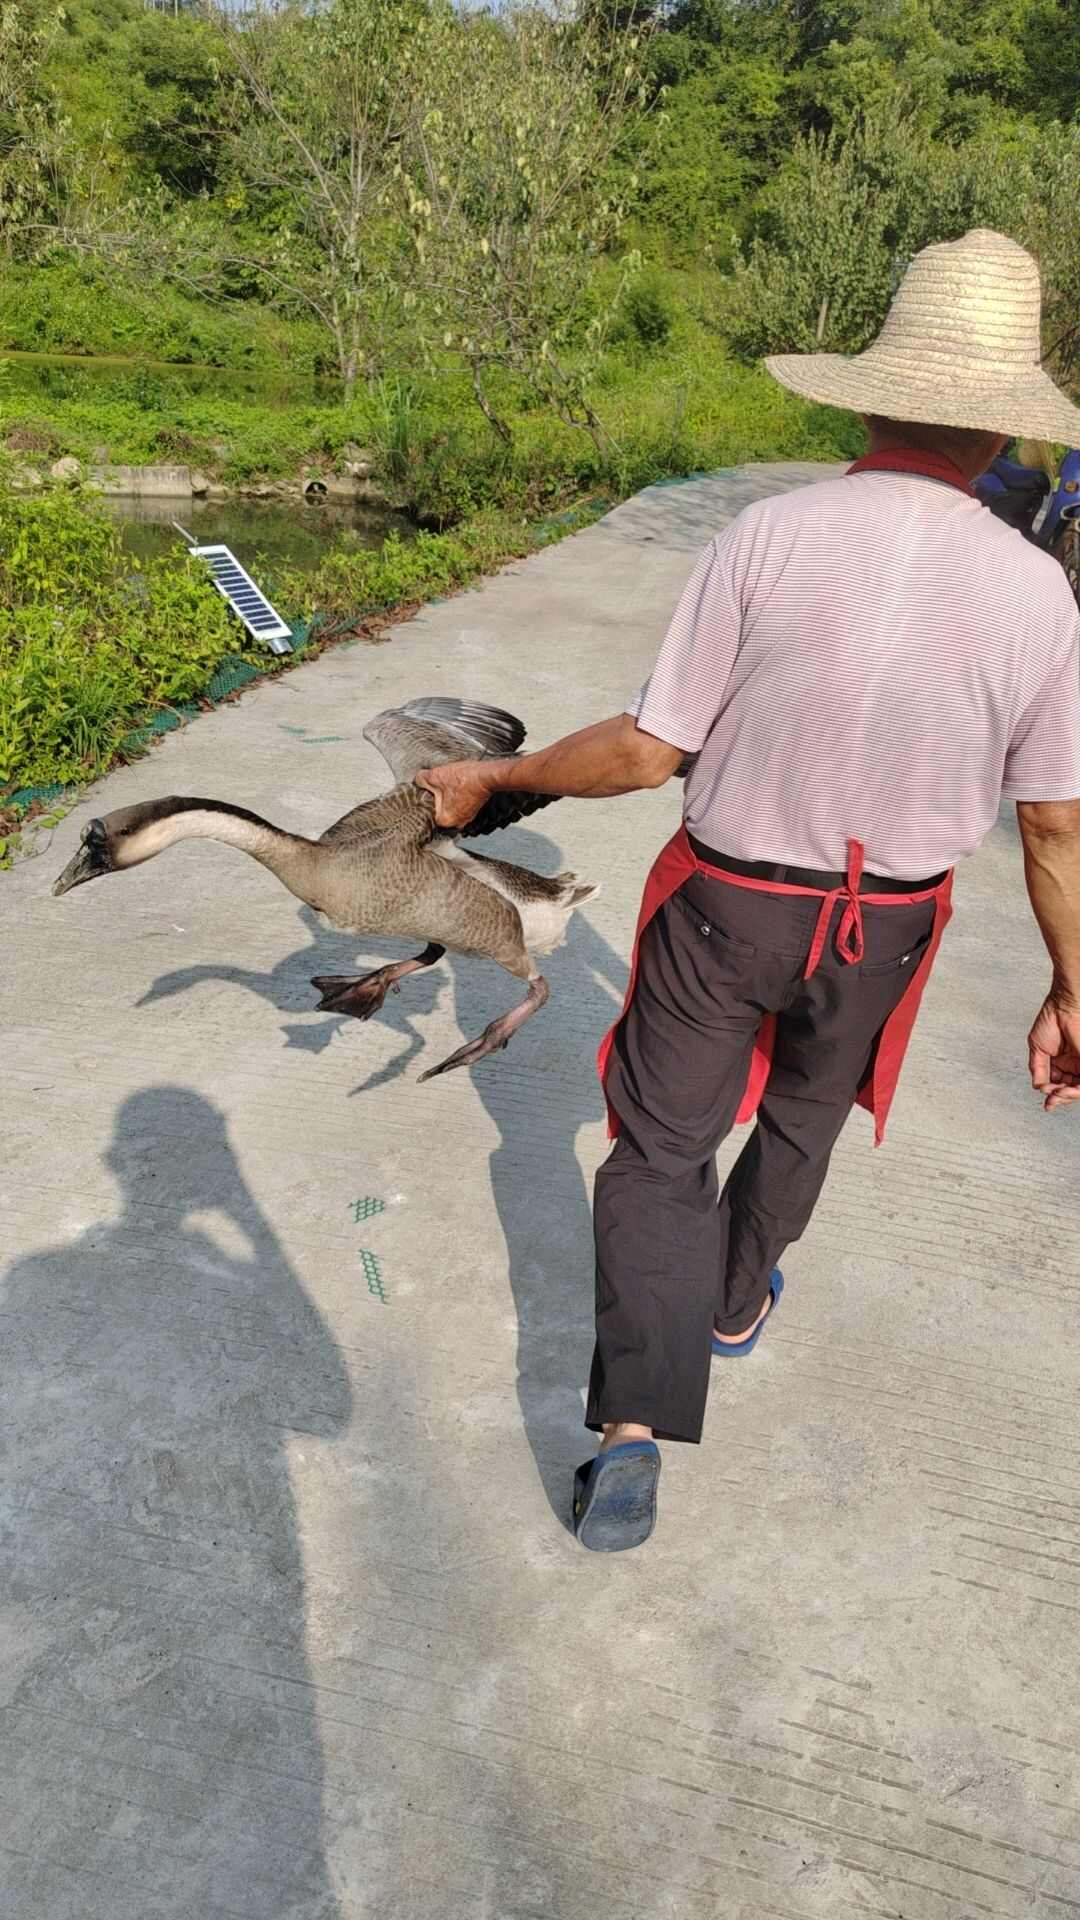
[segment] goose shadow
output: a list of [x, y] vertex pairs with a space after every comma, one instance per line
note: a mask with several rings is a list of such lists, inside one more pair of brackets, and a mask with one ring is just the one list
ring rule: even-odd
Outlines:
[[3, 1525], [11, 1562], [5, 1597], [23, 1627], [12, 1632], [6, 1690], [8, 1763], [27, 1782], [20, 1826], [26, 1823], [37, 1897], [54, 1912], [72, 1912], [60, 1862], [81, 1856], [107, 1882], [134, 1883], [161, 1919], [203, 1911], [208, 1885], [223, 1912], [255, 1912], [264, 1920], [341, 1920], [324, 1847], [324, 1758], [316, 1715], [275, 1715], [273, 1685], [258, 1674], [271, 1664], [302, 1689], [311, 1685], [306, 1649], [306, 1574], [287, 1447], [294, 1426], [332, 1443], [347, 1427], [353, 1398], [340, 1351], [244, 1180], [221, 1113], [191, 1088], [158, 1084], [131, 1095], [119, 1108], [105, 1162], [121, 1190], [118, 1213], [15, 1262], [0, 1287], [5, 1328], [5, 1419], [18, 1436], [16, 1488]]
[[[629, 966], [590, 924], [587, 908], [572, 915], [565, 944], [540, 962], [551, 987], [551, 1002], [513, 1041], [509, 1052], [481, 1062], [469, 1078], [500, 1137], [488, 1161], [492, 1193], [506, 1247], [508, 1276], [517, 1318], [516, 1388], [523, 1426], [546, 1497], [558, 1521], [569, 1530], [571, 1471], [591, 1448], [584, 1427], [584, 1397], [594, 1341], [594, 1265], [591, 1196], [576, 1150], [580, 1128], [603, 1121], [605, 1108], [594, 1062], [598, 1043], [622, 1007]], [[500, 1007], [492, 1003], [493, 969], [462, 961], [454, 970], [455, 1010], [464, 1036], [477, 1034]], [[499, 836], [500, 856], [552, 875], [562, 870], [566, 860], [551, 840], [517, 827]]]
[[[311, 980], [319, 974], [359, 972], [384, 960], [400, 958], [402, 943], [363, 938], [364, 967], [356, 964], [359, 937], [338, 934], [327, 928], [313, 909], [304, 906], [298, 916], [310, 935], [310, 943], [288, 954], [268, 970], [247, 969], [233, 965], [201, 964], [178, 969], [158, 977], [136, 1003], [141, 1008], [211, 983], [232, 985], [262, 998], [282, 1014], [317, 1013], [319, 995]], [[387, 1065], [356, 1088], [355, 1093], [370, 1091], [404, 1073], [425, 1046], [423, 1030], [414, 1023], [435, 1010], [444, 980], [435, 970], [412, 976], [400, 995], [388, 995], [379, 1022], [405, 1038], [407, 1044]], [[325, 1051], [343, 1030], [351, 1041], [358, 1025], [352, 1018], [331, 1015], [321, 1021], [285, 1022], [282, 1026], [286, 1047], [316, 1055]]]

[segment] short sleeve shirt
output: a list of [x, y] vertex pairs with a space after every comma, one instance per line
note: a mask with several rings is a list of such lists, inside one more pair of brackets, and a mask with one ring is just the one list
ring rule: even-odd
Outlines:
[[1061, 565], [959, 490], [919, 475], [871, 472], [816, 483], [751, 505], [707, 545], [685, 587], [652, 674], [628, 707], [642, 729], [698, 757], [684, 793], [686, 825], [707, 846], [735, 857], [841, 870], [850, 836], [864, 842], [867, 870], [900, 879], [929, 877], [974, 851], [996, 819], [1002, 796], [1031, 801], [1080, 798], [1080, 616]]

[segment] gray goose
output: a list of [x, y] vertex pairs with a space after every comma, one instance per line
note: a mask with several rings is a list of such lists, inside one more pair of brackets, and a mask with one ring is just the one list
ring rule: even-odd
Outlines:
[[396, 782], [390, 790], [353, 808], [313, 840], [283, 830], [244, 808], [219, 800], [173, 797], [122, 808], [87, 824], [78, 850], [55, 883], [56, 896], [92, 879], [139, 865], [182, 839], [214, 839], [239, 848], [271, 870], [291, 893], [311, 906], [336, 930], [425, 941], [422, 953], [361, 976], [318, 976], [312, 982], [322, 996], [317, 1010], [369, 1019], [403, 977], [437, 962], [447, 949], [490, 958], [527, 984], [527, 998], [420, 1078], [472, 1064], [505, 1045], [519, 1027], [545, 1004], [550, 992], [534, 958], [560, 945], [572, 910], [600, 892], [568, 872], [552, 878], [465, 850], [458, 842], [495, 831], [549, 803], [549, 795], [496, 794], [465, 828], [449, 833], [436, 827], [433, 796], [413, 784], [419, 769], [460, 760], [517, 755], [526, 733], [519, 719], [494, 707], [449, 698], [429, 696], [383, 711], [364, 728], [364, 736], [387, 761]]

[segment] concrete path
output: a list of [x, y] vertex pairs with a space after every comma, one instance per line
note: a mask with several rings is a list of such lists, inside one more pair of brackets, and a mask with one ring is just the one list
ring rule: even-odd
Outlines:
[[400, 627], [387, 645], [338, 651], [190, 727], [88, 797], [41, 855], [0, 880], [4, 959], [0, 1562], [0, 1914], [30, 1920], [850, 1920], [1060, 1920], [1080, 1910], [1080, 1463], [1076, 1117], [1043, 1115], [1024, 1082], [1025, 1034], [1047, 980], [1009, 817], [968, 869], [882, 1153], [856, 1115], [811, 1232], [788, 1258], [784, 1308], [751, 1363], [717, 1370], [704, 1445], [666, 1450], [659, 1532], [639, 1554], [592, 1558], [566, 1531], [570, 1470], [592, 1448], [580, 1421], [591, 1339], [590, 1180], [606, 1145], [592, 1053], [619, 1000], [642, 875], [676, 818], [676, 788], [603, 805], [568, 803], [505, 839], [510, 855], [603, 880], [605, 890], [551, 964], [552, 1003], [499, 1060], [420, 1088], [417, 1075], [514, 997], [495, 968], [461, 962], [415, 979], [370, 1027], [313, 1014], [312, 974], [354, 970], [354, 945], [324, 931], [259, 868], [223, 848], [189, 845], [138, 872], [53, 900], [49, 888], [91, 813], [169, 791], [219, 794], [315, 832], [384, 779], [360, 729], [380, 706], [430, 690], [489, 698], [523, 713], [537, 742], [615, 710], [644, 675], [697, 548], [747, 498], [815, 477], [808, 468], [763, 468], [642, 494], [592, 529]]

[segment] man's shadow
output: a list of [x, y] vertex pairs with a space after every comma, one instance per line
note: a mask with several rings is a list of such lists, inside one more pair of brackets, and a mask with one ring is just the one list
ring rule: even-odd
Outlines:
[[[508, 1051], [484, 1061], [471, 1073], [472, 1083], [501, 1137], [489, 1160], [493, 1195], [507, 1249], [509, 1278], [517, 1315], [517, 1391], [524, 1429], [544, 1488], [556, 1517], [568, 1528], [570, 1472], [594, 1447], [583, 1427], [583, 1403], [594, 1339], [594, 1267], [591, 1196], [576, 1153], [579, 1128], [603, 1121], [605, 1109], [594, 1060], [599, 1042], [621, 1009], [628, 977], [627, 965], [590, 924], [587, 907], [572, 916], [565, 945], [539, 961], [552, 990], [549, 1005], [514, 1038]], [[515, 984], [493, 969], [462, 961], [455, 966], [455, 1010], [463, 1035], [471, 1037], [518, 997]], [[518, 828], [499, 836], [499, 856], [553, 875], [566, 865], [560, 850], [540, 835]]]
[[352, 1390], [337, 1346], [244, 1182], [220, 1113], [193, 1090], [163, 1084], [134, 1094], [120, 1106], [106, 1162], [121, 1188], [121, 1214], [15, 1263], [0, 1286], [5, 1332], [4, 1422], [17, 1440], [20, 1483], [8, 1530], [7, 1600], [25, 1626], [13, 1636], [6, 1749], [11, 1767], [33, 1777], [41, 1855], [61, 1859], [93, 1832], [92, 1865], [103, 1874], [155, 1891], [147, 1861], [162, 1860], [163, 1912], [201, 1910], [199, 1887], [171, 1886], [169, 1861], [201, 1861], [223, 1911], [255, 1911], [268, 1920], [339, 1916], [322, 1846], [323, 1756], [315, 1715], [274, 1711], [280, 1696], [306, 1699], [305, 1574], [286, 1447], [297, 1428], [323, 1446], [348, 1424]]

